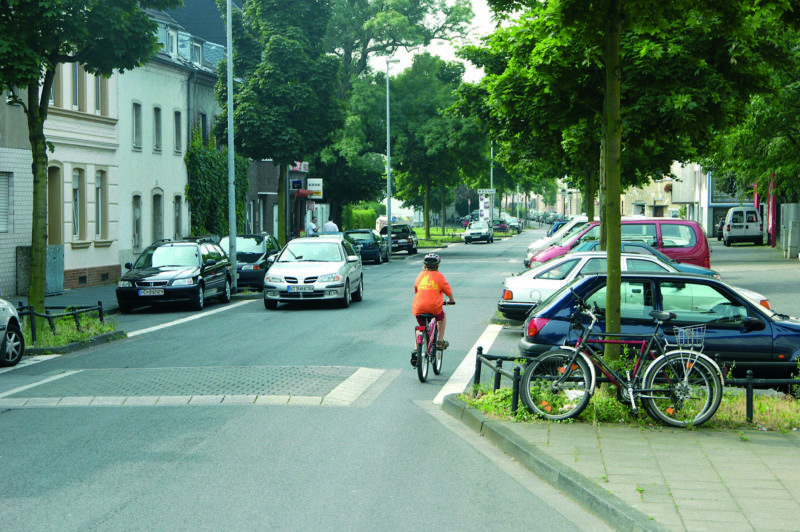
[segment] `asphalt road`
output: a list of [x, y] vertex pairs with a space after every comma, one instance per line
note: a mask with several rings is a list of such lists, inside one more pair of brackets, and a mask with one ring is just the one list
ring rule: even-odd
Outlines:
[[456, 245], [442, 251], [442, 269], [455, 291], [457, 306], [448, 308], [448, 349], [442, 375], [420, 384], [409, 362], [414, 323], [410, 310], [414, 279], [421, 268], [421, 256], [397, 256], [390, 264], [365, 266], [365, 300], [346, 309], [316, 304], [266, 311], [259, 300], [210, 305], [201, 313], [172, 309], [119, 316], [118, 321], [130, 338], [18, 368], [0, 376], [0, 399], [25, 401], [27, 406], [0, 410], [0, 522], [5, 530], [480, 530], [490, 529], [601, 530], [605, 525], [446, 415], [435, 402], [449, 382], [464, 389], [457, 367], [479, 342], [514, 353], [520, 328], [490, 326], [503, 277], [520, 270], [524, 248], [542, 232], [537, 230], [489, 245]]

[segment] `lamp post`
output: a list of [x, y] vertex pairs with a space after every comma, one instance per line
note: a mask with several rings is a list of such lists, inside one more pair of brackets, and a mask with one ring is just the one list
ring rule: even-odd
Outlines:
[[387, 186], [387, 222], [388, 254], [391, 255], [392, 237], [392, 229], [391, 225], [392, 221], [391, 212], [391, 161], [390, 138], [390, 102], [389, 79], [389, 67], [390, 63], [398, 63], [399, 59], [390, 59], [386, 58], [386, 116], [387, 130], [386, 134], [387, 140], [386, 150]]
[[231, 292], [236, 294], [238, 287], [236, 236], [235, 182], [234, 140], [233, 110], [233, 70], [232, 13], [231, 0], [227, 0], [226, 11], [227, 73], [227, 118], [228, 140], [228, 180], [229, 252], [232, 271]]

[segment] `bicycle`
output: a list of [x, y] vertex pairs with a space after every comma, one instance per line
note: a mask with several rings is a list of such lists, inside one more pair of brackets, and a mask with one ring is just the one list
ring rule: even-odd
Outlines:
[[[429, 366], [433, 366], [434, 375], [439, 375], [441, 371], [443, 360], [443, 349], [436, 347], [438, 336], [438, 321], [433, 314], [419, 314], [418, 317], [425, 319], [425, 325], [419, 325], [415, 326], [416, 348], [415, 352], [417, 373], [420, 382], [427, 382]], [[443, 305], [450, 305], [455, 304], [455, 302], [445, 301]]]
[[[594, 328], [603, 311], [595, 304], [593, 309], [573, 292], [578, 301], [576, 312], [570, 318], [572, 328], [583, 328], [582, 333], [573, 347], [565, 345], [547, 352], [530, 363], [523, 374], [521, 386], [522, 398], [531, 412], [546, 419], [562, 420], [578, 416], [586, 407], [594, 392], [597, 380], [596, 367], [617, 389], [618, 399], [631, 406], [634, 413], [638, 413], [637, 400], [641, 402], [647, 414], [655, 420], [676, 427], [698, 426], [712, 417], [721, 403], [724, 379], [718, 365], [702, 351], [706, 325], [674, 327], [677, 349], [667, 350], [670, 346], [661, 331], [664, 323], [676, 317], [674, 313], [652, 310], [649, 315], [657, 321], [650, 338], [635, 334], [594, 332]], [[622, 375], [609, 366], [602, 358], [602, 353], [590, 345], [607, 343], [636, 346], [632, 369]], [[581, 322], [581, 315], [590, 318], [588, 327]]]

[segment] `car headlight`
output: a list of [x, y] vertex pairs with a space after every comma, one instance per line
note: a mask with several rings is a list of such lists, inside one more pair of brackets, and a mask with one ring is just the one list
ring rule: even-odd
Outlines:
[[334, 273], [332, 274], [328, 274], [319, 276], [318, 278], [318, 282], [325, 282], [340, 281], [342, 278], [340, 274], [338, 273]]
[[194, 279], [192, 278], [185, 278], [181, 279], [177, 279], [172, 282], [173, 287], [174, 286], [189, 286], [194, 285]]
[[266, 274], [264, 280], [265, 283], [283, 283], [284, 281], [283, 277], [278, 275], [272, 274]]
[[118, 283], [118, 287], [131, 287], [133, 286], [131, 282], [127, 281], [120, 280]]
[[256, 264], [246, 264], [242, 266], [242, 270], [244, 271], [257, 270], [261, 270], [260, 265]]

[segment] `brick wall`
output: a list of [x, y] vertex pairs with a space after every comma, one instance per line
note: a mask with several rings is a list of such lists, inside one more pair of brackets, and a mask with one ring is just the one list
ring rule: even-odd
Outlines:
[[102, 285], [112, 283], [116, 283], [121, 276], [121, 267], [118, 263], [113, 265], [66, 270], [64, 273], [64, 285], [65, 289]]
[[10, 297], [16, 293], [16, 255], [18, 246], [30, 246], [31, 242], [33, 177], [31, 168], [32, 158], [30, 150], [6, 148], [0, 147], [0, 172], [11, 173], [9, 191], [9, 231], [0, 233], [0, 291], [3, 296]]

